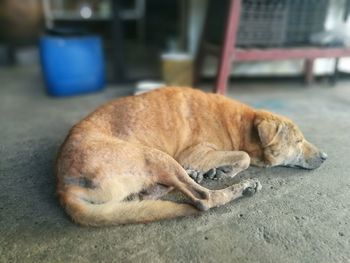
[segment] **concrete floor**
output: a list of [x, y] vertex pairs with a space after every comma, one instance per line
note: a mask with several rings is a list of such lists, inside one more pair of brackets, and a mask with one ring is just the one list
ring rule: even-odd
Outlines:
[[[350, 146], [349, 142], [350, 120], [350, 83], [340, 83], [333, 88], [322, 85], [306, 88], [296, 83], [284, 84], [264, 84], [258, 83], [238, 84], [229, 94], [258, 108], [265, 108], [289, 116], [299, 124], [306, 137], [328, 153], [329, 159], [321, 168], [311, 171], [283, 168], [262, 169], [250, 168], [240, 177], [258, 177], [264, 189], [254, 197], [241, 199], [223, 207], [212, 210], [196, 218], [187, 218], [142, 225], [133, 225], [102, 228], [84, 228], [71, 223], [57, 202], [54, 191], [55, 183], [53, 172], [54, 157], [69, 128], [82, 117], [106, 100], [131, 93], [129, 88], [109, 88], [102, 93], [63, 99], [51, 98], [45, 95], [43, 85], [37, 68], [0, 70], [0, 184], [2, 188], [0, 192], [0, 262], [193, 262], [350, 262]], [[221, 187], [229, 182], [222, 182], [218, 186], [210, 182], [211, 187]]]

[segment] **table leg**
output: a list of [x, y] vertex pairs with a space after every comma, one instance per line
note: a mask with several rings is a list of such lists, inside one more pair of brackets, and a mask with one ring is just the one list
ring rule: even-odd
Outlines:
[[304, 63], [304, 74], [306, 84], [310, 85], [311, 84], [313, 83], [314, 79], [314, 71], [313, 73], [314, 67], [314, 59], [306, 59]]
[[231, 0], [230, 5], [228, 17], [227, 21], [226, 26], [224, 41], [222, 47], [221, 56], [218, 68], [218, 73], [217, 80], [215, 88], [216, 93], [226, 95], [228, 81], [232, 65], [234, 58], [236, 39], [239, 24], [241, 5], [241, 0]]

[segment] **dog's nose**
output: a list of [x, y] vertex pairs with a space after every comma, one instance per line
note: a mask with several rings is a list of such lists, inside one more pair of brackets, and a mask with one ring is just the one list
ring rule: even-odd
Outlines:
[[321, 152], [320, 155], [321, 158], [324, 162], [328, 157], [328, 156], [325, 152]]

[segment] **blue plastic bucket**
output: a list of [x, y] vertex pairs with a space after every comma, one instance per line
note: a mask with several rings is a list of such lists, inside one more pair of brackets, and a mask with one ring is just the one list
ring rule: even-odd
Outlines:
[[91, 92], [100, 91], [105, 85], [105, 71], [102, 47], [102, 42], [100, 38], [96, 36], [43, 36], [40, 40], [40, 51], [42, 70], [48, 93], [54, 96], [66, 96]]

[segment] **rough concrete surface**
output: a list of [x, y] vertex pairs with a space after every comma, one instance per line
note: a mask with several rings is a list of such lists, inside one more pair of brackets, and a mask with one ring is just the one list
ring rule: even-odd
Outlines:
[[[254, 82], [233, 86], [229, 93], [240, 100], [259, 108], [266, 108], [290, 117], [298, 123], [308, 139], [326, 151], [330, 159], [317, 170], [309, 171], [287, 168], [266, 169], [250, 168], [240, 177], [258, 177], [263, 186], [262, 192], [250, 198], [244, 198], [196, 217], [179, 219], [148, 224], [93, 228], [80, 227], [72, 223], [59, 206], [54, 194], [55, 182], [53, 171], [54, 156], [69, 128], [98, 105], [114, 97], [130, 94], [130, 88], [109, 88], [101, 93], [76, 97], [59, 99], [46, 96], [38, 69], [13, 68], [0, 70], [0, 186], [0, 262], [350, 262], [350, 143], [350, 85], [344, 81], [333, 88], [321, 83], [308, 88], [298, 83], [270, 83]], [[229, 182], [219, 184], [209, 182], [210, 187], [221, 187]]]

